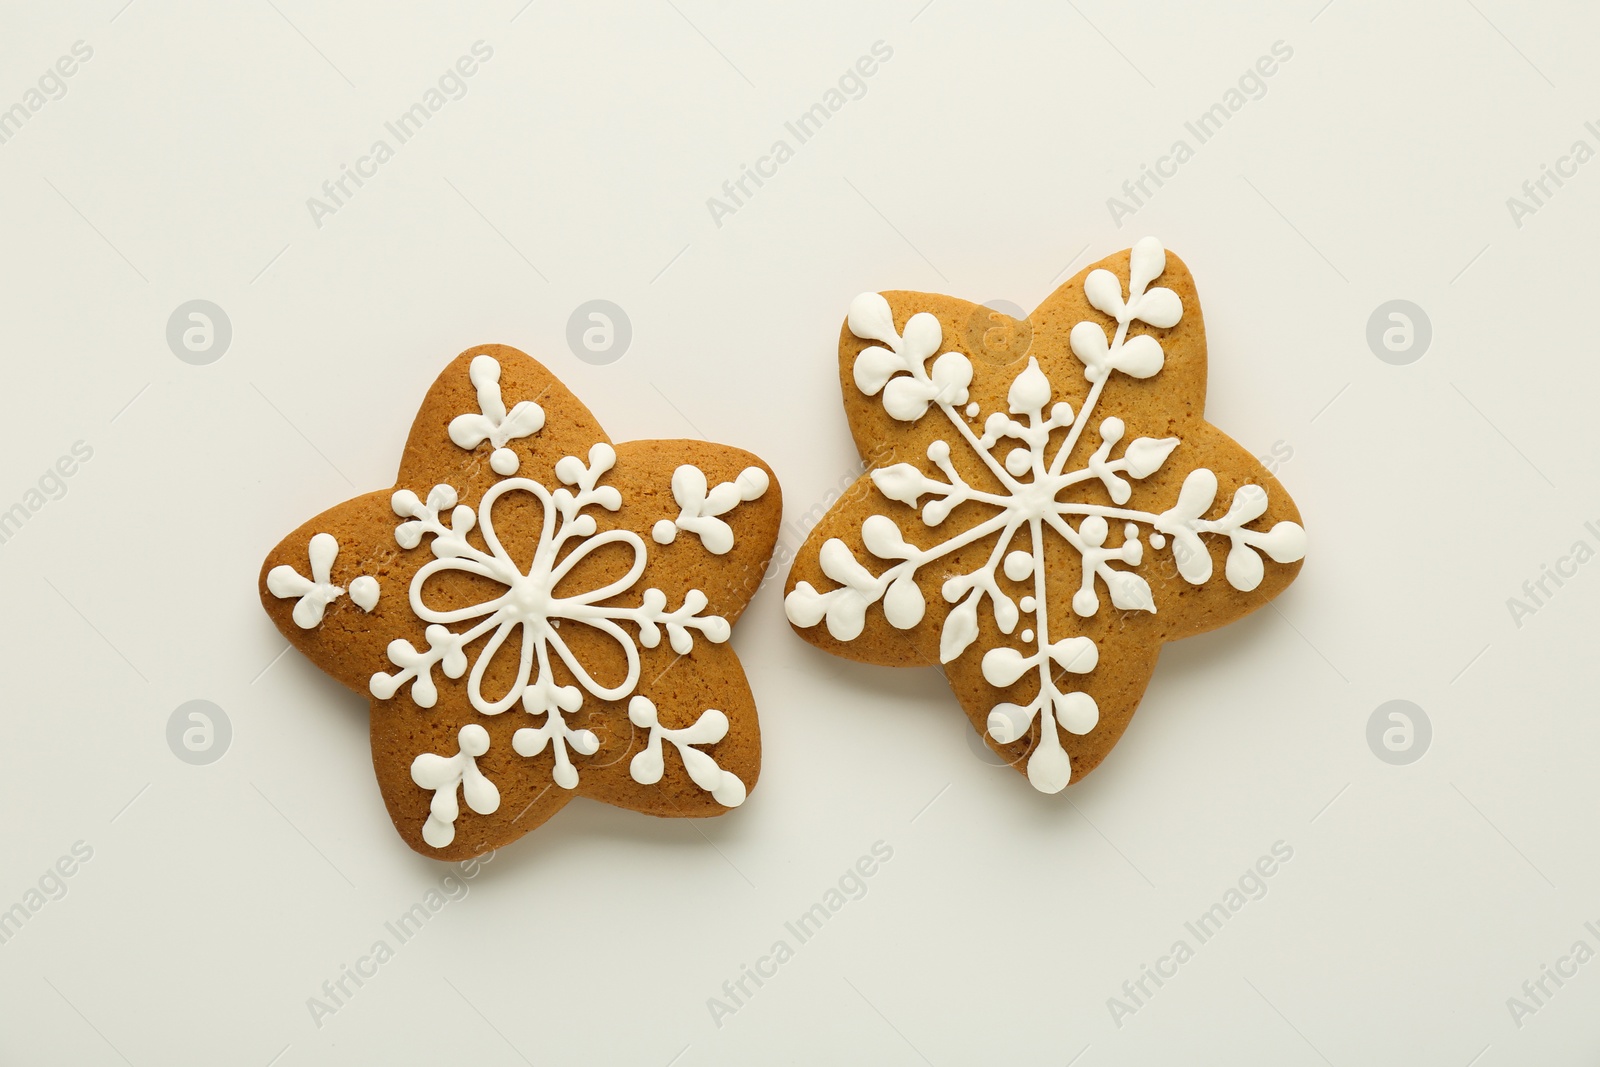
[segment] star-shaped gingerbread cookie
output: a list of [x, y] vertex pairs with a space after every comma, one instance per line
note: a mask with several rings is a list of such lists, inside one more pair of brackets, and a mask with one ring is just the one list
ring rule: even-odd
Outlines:
[[407, 441], [394, 487], [350, 499], [304, 523], [270, 551], [259, 576], [262, 605], [284, 636], [323, 670], [369, 699], [373, 765], [386, 806], [402, 838], [423, 855], [458, 860], [498, 848], [540, 825], [577, 795], [660, 816], [712, 816], [742, 804], [759, 771], [760, 743], [754, 698], [728, 635], [762, 580], [782, 516], [779, 487], [765, 463], [740, 449], [693, 441], [637, 441], [613, 445], [595, 418], [545, 367], [516, 349], [492, 345], [467, 350], [444, 370], [427, 394]]
[[1198, 297], [1189, 271], [1152, 237], [1075, 275], [1029, 316], [1000, 331], [1023, 342], [1010, 348], [985, 342], [991, 310], [949, 297], [911, 292], [866, 293], [853, 300], [840, 339], [840, 372], [848, 418], [859, 451], [872, 467], [813, 530], [791, 569], [785, 610], [797, 633], [824, 650], [859, 661], [896, 666], [940, 664], [973, 726], [1039, 790], [1053, 793], [1097, 767], [1126, 729], [1152, 674], [1162, 644], [1224, 625], [1267, 603], [1296, 577], [1306, 537], [1287, 492], [1253, 455], [1204, 419], [1207, 355]]

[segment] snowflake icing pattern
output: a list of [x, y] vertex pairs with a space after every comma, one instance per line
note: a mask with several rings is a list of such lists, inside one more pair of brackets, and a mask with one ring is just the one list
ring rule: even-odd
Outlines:
[[[557, 477], [567, 485], [552, 492], [531, 478], [507, 477], [484, 493], [477, 512], [456, 502], [456, 492], [448, 485], [436, 485], [425, 502], [405, 488], [394, 493], [393, 509], [406, 520], [395, 529], [399, 545], [413, 549], [429, 534], [434, 558], [417, 572], [409, 588], [412, 611], [426, 624], [427, 650], [419, 651], [404, 638], [391, 643], [388, 656], [401, 671], [373, 675], [371, 693], [388, 700], [406, 680], [412, 680], [412, 699], [421, 707], [432, 707], [438, 697], [431, 670], [436, 664], [452, 680], [468, 675], [468, 698], [480, 713], [497, 716], [520, 702], [526, 713], [546, 716], [544, 725], [519, 729], [512, 742], [519, 755], [532, 757], [552, 745], [555, 783], [574, 789], [579, 777], [568, 750], [591, 756], [600, 744], [592, 731], [570, 729], [564, 717], [582, 707], [584, 690], [602, 700], [621, 700], [637, 688], [640, 672], [639, 646], [656, 648], [665, 629], [672, 648], [681, 655], [692, 651], [694, 629], [713, 642], [726, 642], [731, 628], [720, 616], [699, 614], [708, 604], [704, 594], [692, 589], [678, 608], [668, 612], [666, 595], [656, 588], [645, 589], [638, 606], [606, 606], [601, 603], [632, 589], [645, 570], [647, 551], [641, 536], [627, 529], [597, 533], [590, 506], [616, 511], [623, 501], [617, 488], [597, 484], [617, 461], [613, 447], [600, 442], [591, 448], [587, 465], [576, 457], [564, 457], [556, 466]], [[531, 493], [543, 507], [543, 526], [529, 569], [524, 573], [495, 535], [491, 514], [494, 503], [507, 492]], [[627, 661], [627, 673], [620, 683], [609, 686], [595, 679], [559, 635], [561, 621], [579, 622], [599, 630], [617, 642]], [[601, 587], [561, 597], [554, 591], [570, 571], [598, 548], [618, 542], [633, 550], [628, 573]], [[506, 591], [488, 601], [446, 611], [428, 606], [423, 592], [430, 578], [450, 571], [480, 576], [502, 585]], [[518, 674], [509, 691], [495, 699], [483, 694], [483, 676], [491, 661], [520, 630]], [[580, 685], [558, 685], [553, 677], [552, 654], [568, 668]], [[469, 669], [466, 647], [487, 634], [488, 638]], [[466, 536], [476, 525], [489, 550], [474, 548]], [[637, 645], [623, 624], [637, 628]], [[474, 620], [458, 633], [449, 626]], [[440, 518], [449, 510], [449, 526]]]
[[[1052, 397], [1052, 384], [1033, 357], [1010, 383], [1007, 413], [990, 413], [978, 434], [967, 420], [980, 413], [967, 400], [974, 367], [958, 350], [936, 354], [944, 339], [939, 319], [924, 311], [912, 315], [898, 334], [888, 302], [876, 292], [859, 295], [848, 310], [848, 328], [856, 337], [879, 343], [858, 352], [853, 367], [854, 384], [899, 422], [917, 423], [935, 406], [1004, 491], [972, 487], [957, 470], [949, 441], [936, 439], [926, 455], [943, 477], [931, 477], [912, 463], [899, 463], [870, 472], [880, 494], [918, 510], [924, 525], [937, 529], [961, 503], [987, 504], [994, 514], [924, 550], [909, 543], [894, 519], [872, 514], [860, 528], [869, 555], [890, 565], [875, 575], [838, 537], [825, 540], [818, 557], [820, 569], [839, 586], [823, 592], [800, 580], [785, 599], [788, 616], [801, 629], [825, 623], [832, 638], [847, 642], [862, 634], [869, 606], [879, 603], [890, 626], [909, 631], [923, 620], [928, 605], [916, 578], [923, 569], [978, 541], [998, 535], [986, 564], [946, 579], [939, 593], [952, 607], [940, 630], [939, 657], [943, 664], [959, 658], [979, 636], [979, 609], [986, 603], [1000, 632], [1019, 635], [1028, 651], [1002, 645], [985, 651], [980, 664], [984, 681], [1006, 689], [1032, 673], [1039, 683], [1029, 703], [997, 702], [988, 713], [988, 734], [1001, 745], [1027, 738], [1036, 718], [1042, 724], [1026, 768], [1029, 781], [1042, 792], [1058, 792], [1072, 779], [1072, 765], [1055, 727], [1083, 736], [1096, 728], [1101, 712], [1090, 694], [1062, 688], [1056, 673], [1086, 675], [1099, 664], [1100, 649], [1089, 636], [1053, 633], [1052, 624], [1071, 617], [1047, 602], [1045, 532], [1070, 546], [1082, 562], [1082, 584], [1070, 601], [1071, 614], [1088, 619], [1101, 611], [1101, 587], [1114, 609], [1155, 614], [1159, 609], [1148, 581], [1134, 570], [1145, 561], [1144, 546], [1170, 548], [1178, 575], [1195, 586], [1212, 579], [1213, 562], [1202, 535], [1229, 539], [1224, 578], [1235, 590], [1252, 591], [1263, 581], [1265, 555], [1282, 564], [1304, 556], [1304, 530], [1285, 520], [1263, 532], [1245, 526], [1267, 511], [1267, 491], [1250, 483], [1238, 488], [1225, 515], [1205, 520], [1219, 490], [1216, 474], [1202, 466], [1189, 472], [1174, 503], [1162, 512], [1129, 508], [1133, 485], [1164, 468], [1181, 439], [1138, 437], [1122, 446], [1126, 424], [1113, 415], [1094, 426], [1099, 443], [1082, 468], [1066, 469], [1112, 374], [1149, 379], [1164, 367], [1163, 347], [1150, 333], [1128, 335], [1134, 322], [1165, 329], [1181, 321], [1183, 303], [1173, 290], [1149, 285], [1165, 271], [1165, 250], [1151, 237], [1132, 248], [1126, 297], [1120, 279], [1103, 268], [1088, 273], [1083, 290], [1090, 305], [1116, 321], [1111, 338], [1097, 321], [1077, 322], [1068, 338], [1090, 388], [1079, 412]], [[1113, 506], [1076, 501], [1069, 489], [1091, 482], [1103, 486]], [[1000, 573], [1015, 583], [1032, 583], [1032, 592], [1015, 600], [998, 582]], [[1051, 434], [1060, 429], [1066, 436], [1052, 451]], [[1111, 532], [1120, 524], [1122, 540], [1113, 545]], [[1025, 530], [1028, 547], [1015, 547]]]
[[[406, 690], [415, 709], [443, 714], [422, 729], [448, 728], [455, 750], [431, 751], [443, 738], [407, 755], [409, 780], [422, 794], [397, 793], [404, 778], [379, 776], [393, 808], [429, 849], [480, 850], [520, 835], [561, 806], [565, 792], [578, 790], [583, 757], [597, 774], [597, 797], [662, 815], [710, 813], [682, 797], [687, 784], [725, 810], [743, 804], [756, 765], [748, 749], [734, 751], [738, 774], [705, 749], [737, 733], [747, 742], [755, 722], [747, 697], [734, 693], [726, 711], [701, 705], [693, 721], [663, 721], [648, 693], [693, 689], [680, 673], [657, 689], [668, 670], [704, 644], [725, 645], [732, 627], [721, 612], [740, 609], [752, 590], [734, 583], [770, 556], [781, 504], [767, 470], [747, 465], [714, 486], [696, 463], [669, 464], [660, 475], [662, 494], [607, 483], [619, 463], [618, 449], [603, 439], [587, 413], [550, 427], [536, 398], [505, 402], [500, 359], [485, 352], [451, 365], [434, 388], [454, 408], [460, 377], [471, 383], [478, 411], [424, 406], [429, 444], [443, 437], [464, 453], [487, 451], [488, 465], [424, 458], [403, 464], [402, 475], [432, 486], [423, 497], [403, 481], [387, 499], [397, 523], [371, 529], [375, 493], [343, 504], [279, 544], [262, 575], [262, 602], [296, 601], [275, 615], [282, 632], [348, 685], [362, 685], [374, 700], [374, 724], [420, 722], [396, 701], [397, 719], [377, 710]], [[353, 625], [339, 613], [346, 589], [333, 581], [335, 562], [346, 555], [322, 522], [340, 524], [352, 567], [387, 560], [381, 571], [406, 590], [375, 622]], [[541, 788], [520, 812], [460, 844], [455, 829], [463, 811], [496, 816], [508, 774], [548, 749], [556, 796]], [[706, 554], [735, 562], [737, 571], [712, 571], [692, 586], [656, 567], [656, 556], [681, 536]], [[499, 350], [515, 360], [519, 393], [544, 379], [540, 397], [565, 390], [519, 352]], [[379, 599], [380, 581], [364, 574], [345, 580], [353, 607], [371, 613]], [[582, 709], [626, 730], [606, 738], [569, 720]], [[542, 453], [556, 457], [552, 479], [529, 477], [525, 459]], [[490, 730], [493, 719], [515, 709], [531, 718], [526, 727]], [[629, 454], [654, 472], [666, 442]], [[697, 445], [697, 463], [727, 464], [721, 446]], [[729, 670], [732, 652], [722, 651], [704, 661], [710, 670]], [[618, 771], [658, 795], [618, 789]], [[729, 514], [763, 497], [758, 519]], [[308, 557], [313, 577], [305, 578], [288, 561]], [[416, 809], [417, 797], [429, 794], [425, 813]], [[461, 501], [481, 488], [474, 508]], [[540, 812], [516, 825], [537, 802]], [[441, 689], [455, 682], [441, 708]], [[677, 507], [659, 518], [668, 498]]]

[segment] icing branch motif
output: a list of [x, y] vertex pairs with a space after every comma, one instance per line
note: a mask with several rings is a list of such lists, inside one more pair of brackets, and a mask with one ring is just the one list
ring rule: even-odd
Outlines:
[[544, 410], [534, 401], [520, 401], [508, 412], [503, 401], [499, 382], [501, 371], [500, 363], [490, 355], [478, 355], [470, 364], [469, 377], [477, 392], [480, 414], [465, 413], [452, 419], [448, 430], [451, 440], [462, 449], [473, 450], [486, 439], [494, 446], [489, 465], [500, 476], [510, 476], [518, 470], [521, 460], [507, 445], [509, 441], [530, 436], [542, 428], [545, 421]]
[[[287, 564], [274, 567], [267, 576], [267, 585], [270, 592], [280, 599], [299, 598], [291, 615], [297, 626], [303, 629], [313, 629], [322, 622], [328, 605], [346, 593], [346, 589], [331, 582], [331, 568], [337, 556], [339, 546], [334, 536], [320, 531], [309, 540], [308, 551], [311, 575], [309, 579]], [[349, 592], [352, 601], [365, 613], [374, 609], [379, 596], [378, 582], [370, 576], [362, 575], [351, 581]]]
[[708, 491], [705, 474], [694, 465], [681, 465], [674, 472], [671, 483], [673, 496], [681, 511], [675, 520], [661, 519], [652, 528], [652, 539], [663, 545], [672, 543], [680, 529], [698, 536], [706, 550], [722, 556], [732, 549], [735, 538], [731, 527], [719, 517], [743, 502], [760, 498], [769, 487], [769, 477], [763, 469], [754, 466], [745, 468], [734, 481], [721, 483]]
[[[1305, 552], [1305, 532], [1294, 522], [1280, 522], [1265, 532], [1245, 528], [1268, 509], [1267, 491], [1254, 484], [1241, 486], [1224, 516], [1205, 520], [1216, 499], [1218, 478], [1206, 467], [1190, 470], [1174, 503], [1163, 512], [1128, 508], [1134, 485], [1162, 469], [1182, 443], [1179, 438], [1135, 438], [1115, 454], [1127, 433], [1123, 420], [1111, 415], [1094, 425], [1099, 443], [1080, 470], [1066, 468], [1113, 372], [1144, 379], [1160, 373], [1166, 357], [1155, 335], [1128, 333], [1135, 321], [1166, 329], [1181, 321], [1182, 301], [1171, 289], [1148, 287], [1165, 270], [1165, 251], [1155, 238], [1144, 238], [1132, 249], [1126, 297], [1120, 279], [1105, 269], [1092, 270], [1083, 284], [1088, 303], [1117, 322], [1111, 337], [1097, 321], [1078, 322], [1068, 338], [1090, 387], [1081, 412], [1052, 399], [1052, 384], [1032, 357], [1010, 384], [1006, 412], [991, 412], [978, 435], [957, 408], [966, 404], [973, 371], [965, 355], [947, 351], [925, 366], [943, 342], [939, 320], [927, 312], [914, 313], [898, 335], [887, 300], [873, 292], [856, 297], [849, 310], [848, 327], [857, 337], [881, 343], [861, 349], [853, 366], [855, 383], [864, 395], [882, 394], [883, 409], [899, 422], [917, 422], [936, 406], [964, 448], [985, 466], [1002, 491], [976, 489], [956, 470], [950, 440], [936, 438], [925, 451], [939, 477], [907, 462], [872, 471], [872, 482], [885, 497], [917, 509], [925, 526], [937, 529], [961, 503], [988, 505], [994, 513], [926, 550], [907, 543], [895, 521], [879, 513], [864, 520], [860, 537], [869, 555], [889, 565], [875, 574], [837, 537], [823, 543], [819, 567], [838, 586], [822, 592], [802, 580], [785, 599], [788, 617], [799, 628], [825, 623], [835, 640], [851, 641], [864, 631], [867, 607], [879, 603], [889, 624], [908, 630], [923, 620], [927, 604], [915, 577], [923, 568], [979, 541], [995, 539], [985, 564], [943, 580], [939, 595], [951, 606], [940, 633], [940, 661], [948, 663], [965, 653], [979, 635], [979, 610], [986, 603], [998, 630], [1009, 637], [1031, 616], [1019, 635], [1028, 652], [1005, 646], [987, 650], [980, 665], [987, 683], [1002, 689], [1036, 673], [1039, 690], [1027, 705], [999, 701], [989, 712], [988, 733], [1001, 744], [1027, 737], [1037, 717], [1042, 724], [1026, 770], [1033, 786], [1048, 793], [1065, 788], [1073, 772], [1055, 726], [1081, 736], [1096, 727], [1100, 712], [1091, 695], [1062, 688], [1057, 676], [1090, 674], [1099, 662], [1099, 649], [1088, 636], [1051, 636], [1069, 617], [1047, 604], [1045, 538], [1063, 540], [1082, 560], [1082, 583], [1070, 602], [1074, 615], [1090, 618], [1100, 611], [1102, 587], [1116, 610], [1158, 613], [1151, 586], [1136, 570], [1145, 560], [1144, 543], [1159, 551], [1170, 541], [1177, 572], [1192, 585], [1212, 578], [1212, 559], [1201, 535], [1230, 539], [1224, 577], [1234, 589], [1253, 591], [1265, 576], [1261, 552], [1280, 564], [1300, 560]], [[1113, 505], [1080, 502], [1069, 490], [1092, 482], [1103, 486]], [[999, 582], [1000, 575], [1032, 591], [1015, 599]], [[1058, 449], [1049, 448], [1055, 431], [1066, 431]]]
[[[400, 671], [372, 675], [369, 691], [379, 699], [389, 699], [409, 680], [412, 699], [423, 708], [434, 707], [438, 694], [432, 671], [437, 664], [448, 679], [467, 677], [467, 696], [474, 709], [485, 716], [501, 714], [519, 703], [527, 714], [546, 717], [543, 725], [516, 730], [512, 745], [520, 755], [532, 757], [552, 745], [555, 783], [573, 789], [580, 779], [568, 751], [591, 756], [599, 747], [591, 731], [572, 729], [564, 718], [582, 707], [585, 692], [601, 700], [619, 700], [634, 692], [640, 680], [640, 647], [656, 648], [665, 634], [672, 649], [681, 655], [693, 649], [695, 631], [714, 644], [726, 641], [731, 627], [721, 616], [701, 614], [709, 600], [700, 590], [688, 590], [681, 605], [671, 610], [664, 592], [647, 587], [633, 606], [608, 603], [634, 589], [646, 568], [646, 545], [638, 533], [622, 528], [598, 533], [593, 508], [615, 512], [623, 505], [619, 489], [599, 483], [617, 460], [610, 444], [596, 443], [585, 460], [566, 455], [554, 469], [563, 486], [552, 492], [528, 477], [504, 478], [485, 492], [476, 510], [458, 503], [454, 487], [436, 484], [424, 503], [412, 490], [398, 490], [391, 499], [394, 512], [405, 520], [394, 530], [397, 543], [410, 550], [430, 536], [433, 559], [420, 567], [409, 587], [410, 607], [425, 627], [426, 650], [400, 638], [388, 645], [388, 658]], [[531, 563], [524, 572], [502, 545], [491, 520], [494, 503], [508, 493], [527, 493], [537, 501], [544, 520]], [[626, 665], [622, 678], [613, 681], [595, 678], [562, 638], [561, 623], [574, 622], [602, 633], [616, 643]], [[556, 595], [562, 580], [597, 549], [619, 543], [633, 554], [627, 572], [596, 588]], [[431, 580], [448, 581], [451, 574], [482, 577], [502, 588], [498, 594], [468, 606], [442, 609], [431, 606], [425, 594]], [[497, 656], [510, 656], [516, 665], [515, 679], [503, 694], [485, 693], [484, 676]], [[558, 685], [551, 666], [559, 659], [578, 684]], [[479, 550], [466, 536], [476, 528], [487, 548]], [[467, 645], [488, 637], [470, 664]]]
[[664, 772], [662, 741], [667, 740], [677, 749], [692, 781], [725, 807], [738, 807], [746, 799], [746, 786], [736, 775], [719, 767], [713, 757], [690, 746], [698, 744], [715, 744], [726, 736], [729, 726], [727, 718], [721, 710], [708, 709], [691, 725], [678, 729], [667, 729], [660, 724], [655, 703], [642, 696], [634, 696], [629, 705], [629, 719], [636, 726], [649, 729], [646, 747], [634, 756], [630, 763], [630, 775], [637, 782], [648, 785], [659, 782]]
[[861, 392], [868, 395], [882, 394], [885, 410], [897, 420], [914, 421], [922, 416], [932, 401], [944, 406], [965, 404], [973, 372], [969, 359], [960, 352], [947, 352], [937, 357], [930, 372], [924, 363], [942, 344], [942, 329], [936, 317], [926, 312], [914, 314], [906, 324], [904, 336], [895, 331], [888, 303], [877, 293], [859, 295], [852, 303], [848, 315], [849, 328], [856, 336], [879, 341], [889, 348], [873, 346], [862, 350], [854, 366], [854, 379]]
[[431, 753], [417, 755], [411, 766], [411, 777], [418, 786], [434, 792], [429, 815], [423, 827], [422, 835], [426, 843], [436, 848], [447, 847], [454, 839], [456, 822], [459, 812], [457, 793], [458, 786], [468, 807], [479, 814], [487, 815], [499, 810], [500, 796], [498, 789], [477, 767], [476, 758], [486, 754], [491, 739], [483, 726], [469, 723], [461, 728], [458, 735], [459, 752], [449, 757]]

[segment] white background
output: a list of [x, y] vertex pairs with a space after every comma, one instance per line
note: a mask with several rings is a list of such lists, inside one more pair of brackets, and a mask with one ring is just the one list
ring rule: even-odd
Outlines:
[[[1572, 3], [1030, 4], [999, 11], [966, 0], [748, 5], [708, 1], [421, 5], [110, 1], [8, 5], [0, 29], [0, 108], [14, 103], [79, 39], [94, 55], [0, 150], [0, 509], [18, 501], [80, 439], [94, 455], [0, 550], [2, 690], [0, 909], [17, 902], [78, 840], [94, 855], [0, 952], [0, 1062], [85, 1064], [613, 1063], [1580, 1064], [1600, 1056], [1600, 962], [1591, 962], [1518, 1026], [1506, 1001], [1600, 922], [1595, 630], [1600, 564], [1587, 563], [1516, 626], [1506, 602], [1600, 523], [1593, 314], [1600, 162], [1591, 162], [1517, 226], [1505, 202], [1600, 120], [1594, 12]], [[759, 699], [766, 755], [759, 787], [740, 811], [707, 823], [660, 821], [582, 801], [502, 853], [319, 1028], [306, 1005], [448, 870], [407, 850], [390, 827], [370, 770], [365, 704], [286, 648], [255, 602], [258, 561], [286, 530], [343, 498], [390, 484], [416, 404], [443, 363], [473, 343], [509, 342], [548, 363], [620, 439], [704, 435], [759, 452], [778, 473], [795, 522], [855, 469], [835, 373], [836, 329], [851, 296], [864, 289], [913, 288], [1031, 307], [1074, 270], [1148, 232], [1187, 259], [1202, 293], [1211, 349], [1209, 418], [1258, 454], [1293, 450], [1278, 472], [1307, 519], [1312, 554], [1275, 609], [1166, 650], [1134, 725], [1097, 774], [1053, 798], [986, 758], [937, 672], [861, 667], [818, 653], [789, 632], [776, 581], [761, 590], [734, 637]], [[467, 87], [319, 229], [305, 205], [479, 39], [495, 50]], [[705, 204], [880, 39], [894, 56], [767, 185], [718, 227]], [[1116, 227], [1106, 204], [1279, 40], [1294, 56], [1133, 218]], [[719, 1027], [707, 1004], [879, 840], [894, 854], [854, 900]], [[1295, 850], [1267, 888], [1120, 1026], [1108, 1004], [1279, 840]], [[594, 297], [626, 309], [634, 341], [617, 363], [591, 366], [567, 348], [567, 316]], [[216, 702], [234, 731], [223, 759], [191, 767], [168, 750], [166, 720], [192, 698]], [[168, 350], [168, 315], [198, 297], [225, 309], [234, 339], [217, 362], [193, 367]], [[1368, 748], [1367, 719], [1388, 699], [1414, 700], [1434, 729], [1421, 761], [1393, 767]], [[1395, 297], [1423, 307], [1434, 335], [1421, 360], [1395, 367], [1368, 349], [1368, 316]]]

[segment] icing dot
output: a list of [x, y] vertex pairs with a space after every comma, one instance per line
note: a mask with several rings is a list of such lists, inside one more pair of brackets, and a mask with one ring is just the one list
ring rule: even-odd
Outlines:
[[967, 405], [965, 412], [968, 418], [976, 418], [979, 414], [981, 410], [980, 405], [975, 401]]
[[462, 727], [458, 735], [459, 739], [460, 751], [465, 754], [474, 757], [481, 756], [487, 752], [490, 741], [487, 731], [480, 725], [473, 723]]
[[1081, 735], [1090, 732], [1099, 721], [1099, 708], [1091, 696], [1078, 690], [1065, 695], [1057, 706], [1057, 720], [1070, 732]]
[[1130, 522], [1125, 524], [1124, 529], [1124, 537], [1126, 541], [1134, 541], [1138, 539], [1138, 529], [1136, 524]]
[[1021, 598], [1020, 607], [1022, 611], [1031, 613], [1036, 609], [1037, 603], [1032, 595]]
[[656, 522], [652, 528], [652, 537], [657, 543], [665, 545], [673, 542], [677, 532], [676, 524], [671, 519], [661, 519]]
[[630, 721], [635, 725], [643, 728], [647, 728], [657, 725], [658, 721], [657, 709], [651, 700], [640, 695], [635, 695], [630, 702], [628, 710]]
[[928, 445], [926, 452], [928, 458], [936, 462], [942, 462], [949, 459], [950, 449], [948, 442], [936, 439]]
[[1149, 537], [1148, 541], [1151, 547], [1158, 550], [1163, 548], [1166, 544], [1166, 540], [1165, 536], [1158, 532], [1152, 532]]
[[351, 582], [348, 590], [351, 600], [364, 612], [371, 612], [376, 605], [380, 594], [379, 584], [375, 578], [367, 575], [361, 575]]
[[713, 798], [719, 803], [726, 807], [736, 807], [742, 804], [746, 798], [748, 792], [742, 781], [736, 775], [723, 770], [720, 784], [712, 790]]
[[770, 479], [765, 470], [757, 467], [747, 467], [738, 476], [735, 483], [739, 490], [741, 500], [748, 501], [758, 499], [766, 492], [770, 484]]
[[1030, 553], [1018, 550], [1009, 553], [1004, 557], [1003, 567], [1005, 575], [1013, 581], [1021, 581], [1030, 575], [1033, 571], [1033, 559]]
[[1031, 642], [1034, 638], [1034, 631], [1031, 629], [1024, 629], [1021, 634], [1020, 637], [1023, 642]]
[[494, 472], [502, 476], [510, 476], [518, 470], [520, 463], [518, 456], [509, 448], [502, 447], [495, 449], [490, 458], [490, 465]]
[[1021, 476], [1030, 468], [1031, 456], [1027, 449], [1017, 447], [1007, 454], [1005, 461], [1005, 466], [1008, 472], [1015, 476]]

